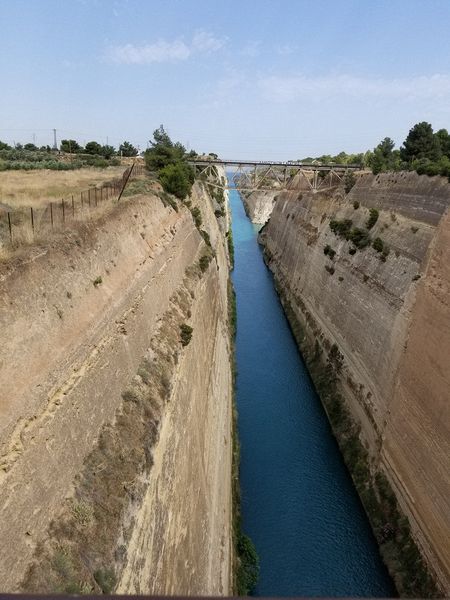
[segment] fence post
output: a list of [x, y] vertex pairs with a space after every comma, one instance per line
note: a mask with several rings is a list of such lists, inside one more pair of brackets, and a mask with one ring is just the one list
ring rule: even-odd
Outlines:
[[62, 219], [64, 225], [65, 222], [65, 206], [64, 199], [62, 199]]
[[97, 208], [97, 187], [94, 188], [95, 194], [95, 205]]
[[35, 230], [34, 225], [34, 220], [33, 207], [30, 207], [31, 222], [33, 237], [34, 235]]
[[75, 207], [73, 194], [71, 198], [72, 206], [72, 216], [74, 219], [75, 213]]
[[81, 192], [81, 208], [83, 208], [83, 192]]
[[50, 202], [50, 209], [51, 219], [51, 223], [52, 229], [54, 225], [53, 216], [53, 204], [54, 203]]
[[12, 227], [10, 214], [9, 210], [7, 214], [8, 216], [8, 222], [10, 238], [11, 242], [13, 241], [12, 231]]
[[88, 199], [89, 209], [91, 206], [91, 191], [89, 187], [88, 192]]

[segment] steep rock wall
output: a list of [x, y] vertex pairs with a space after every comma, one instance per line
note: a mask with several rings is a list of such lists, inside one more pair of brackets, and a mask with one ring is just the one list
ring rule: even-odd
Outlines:
[[[274, 275], [291, 320], [300, 324], [303, 348], [309, 356], [328, 356], [332, 347], [339, 358], [339, 387], [352, 417], [361, 427], [361, 437], [368, 450], [371, 470], [383, 469], [401, 507], [409, 518], [415, 539], [444, 590], [450, 590], [450, 540], [449, 421], [450, 374], [448, 367], [450, 344], [448, 293], [450, 284], [448, 253], [450, 186], [445, 179], [421, 177], [413, 173], [360, 175], [349, 195], [336, 188], [327, 192], [303, 194], [300, 200], [295, 185], [278, 199], [271, 217], [261, 236], [267, 261]], [[379, 211], [378, 221], [370, 231], [371, 238], [379, 237], [391, 250], [384, 263], [380, 253], [369, 247], [350, 254], [351, 243], [330, 231], [330, 220], [352, 219], [353, 226], [365, 228], [371, 207]], [[327, 246], [334, 252], [324, 253]]]
[[247, 194], [243, 194], [243, 203], [247, 214], [251, 221], [256, 224], [265, 224], [269, 219], [272, 212], [276, 197], [280, 194], [279, 190], [270, 191], [254, 192]]
[[[79, 226], [77, 230], [0, 267], [1, 383], [0, 421], [1, 475], [0, 504], [0, 582], [3, 591], [137, 591], [141, 593], [226, 594], [230, 592], [231, 536], [231, 377], [227, 311], [228, 261], [225, 242], [206, 192], [196, 184], [191, 200], [199, 204], [215, 255], [205, 270], [199, 269], [199, 257], [211, 253], [186, 207], [174, 210], [155, 195], [129, 199], [96, 222]], [[180, 325], [192, 326], [192, 339], [184, 348], [180, 341]]]

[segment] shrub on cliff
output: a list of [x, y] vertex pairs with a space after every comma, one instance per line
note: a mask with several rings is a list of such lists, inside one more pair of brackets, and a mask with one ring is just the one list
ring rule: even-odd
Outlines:
[[202, 273], [206, 271], [211, 261], [212, 257], [211, 255], [204, 255], [200, 258], [199, 262], [199, 266]]
[[259, 571], [259, 559], [254, 545], [250, 538], [241, 532], [237, 542], [237, 551], [239, 563], [237, 573], [237, 594], [240, 596], [247, 596], [252, 590], [258, 581]]
[[376, 238], [375, 238], [372, 244], [372, 247], [378, 252], [382, 252], [383, 250], [384, 245], [382, 240], [378, 237]]
[[366, 225], [367, 229], [371, 229], [376, 223], [378, 219], [379, 215], [378, 209], [372, 208], [369, 211], [369, 217], [366, 223]]
[[175, 164], [170, 164], [163, 168], [159, 173], [159, 179], [163, 188], [167, 193], [172, 194], [182, 200], [188, 196], [192, 187], [192, 183], [190, 182], [185, 169], [183, 165], [179, 163]]
[[191, 213], [194, 220], [194, 222], [197, 228], [199, 228], [202, 224], [202, 217], [200, 209], [197, 207], [195, 207], [191, 209]]
[[182, 345], [183, 346], [187, 346], [191, 340], [193, 331], [192, 327], [188, 326], [188, 325], [184, 323], [180, 325], [180, 337]]
[[327, 256], [332, 260], [334, 257], [336, 253], [334, 249], [333, 249], [327, 244], [324, 248], [324, 254]]

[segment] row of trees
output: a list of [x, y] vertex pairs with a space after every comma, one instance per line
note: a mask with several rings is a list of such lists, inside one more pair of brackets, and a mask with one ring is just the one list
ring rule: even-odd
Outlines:
[[420, 174], [450, 176], [450, 135], [446, 129], [440, 129], [435, 133], [430, 123], [422, 122], [413, 126], [409, 132], [407, 137], [399, 149], [395, 149], [395, 142], [389, 137], [384, 138], [374, 149], [368, 158], [367, 164], [375, 174], [386, 171], [413, 170]]
[[336, 155], [323, 155], [315, 158], [309, 157], [302, 160], [308, 162], [317, 161], [321, 163], [356, 164], [372, 169], [375, 174], [387, 171], [414, 170], [421, 174], [450, 176], [450, 135], [446, 129], [441, 129], [436, 132], [433, 131], [432, 125], [426, 122], [420, 122], [411, 128], [405, 140], [399, 149], [395, 149], [395, 142], [389, 137], [384, 138], [373, 150], [364, 153], [350, 154], [343, 152]]
[[144, 155], [147, 168], [151, 171], [156, 172], [164, 190], [168, 193], [172, 194], [183, 200], [190, 193], [194, 180], [194, 172], [191, 166], [187, 162], [188, 157], [197, 155], [193, 150], [188, 155], [183, 145], [178, 142], [174, 143], [161, 125], [153, 134], [153, 141], [150, 142], [150, 148], [146, 150]]
[[[76, 140], [70, 139], [61, 140], [60, 149], [61, 152], [77, 154], [87, 154], [95, 156], [99, 156], [107, 159], [118, 155], [128, 157], [133, 157], [138, 155], [138, 149], [129, 142], [125, 140], [119, 147], [117, 151], [115, 147], [107, 144], [102, 145], [95, 141], [90, 141], [83, 148]], [[52, 148], [48, 145], [39, 147], [32, 143], [23, 144], [17, 144], [13, 147], [0, 140], [0, 150], [22, 150], [34, 152], [52, 152]]]

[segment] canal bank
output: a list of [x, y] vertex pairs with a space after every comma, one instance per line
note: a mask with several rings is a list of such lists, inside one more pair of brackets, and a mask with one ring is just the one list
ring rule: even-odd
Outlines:
[[272, 276], [264, 264], [261, 251], [257, 242], [257, 228], [247, 220], [238, 191], [232, 190], [230, 194], [235, 252], [233, 279], [237, 301], [237, 335], [236, 339], [238, 424], [241, 447], [241, 463], [240, 470], [243, 530], [252, 538], [260, 558], [260, 577], [255, 595], [342, 596], [391, 596], [395, 591], [380, 557], [370, 526], [329, 426], [326, 416], [298, 350], [274, 288]]

